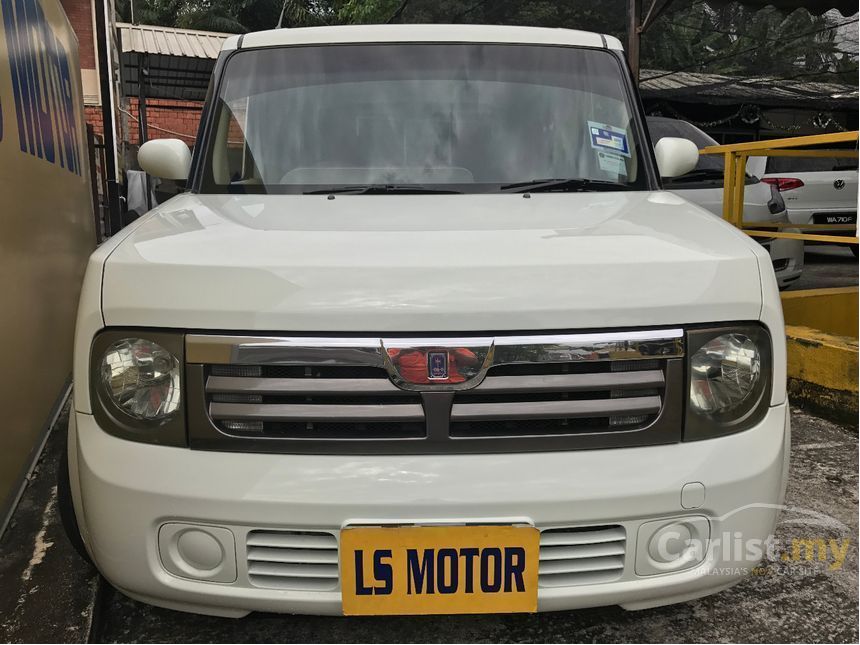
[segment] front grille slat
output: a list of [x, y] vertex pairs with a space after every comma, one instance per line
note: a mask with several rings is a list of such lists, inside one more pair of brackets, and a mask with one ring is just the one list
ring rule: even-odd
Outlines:
[[533, 375], [525, 376], [493, 376], [486, 378], [476, 389], [463, 391], [460, 395], [476, 394], [519, 394], [541, 392], [571, 392], [640, 389], [663, 387], [665, 380], [662, 370], [644, 370], [636, 372], [615, 372], [580, 374]]
[[397, 387], [388, 379], [341, 378], [337, 379], [313, 378], [251, 378], [210, 376], [207, 380], [206, 393], [231, 393], [303, 396], [353, 396], [357, 395], [376, 396], [409, 395], [413, 394]]
[[338, 569], [337, 565], [320, 564], [303, 564], [272, 562], [268, 562], [256, 562], [250, 563], [248, 569], [249, 575], [280, 576], [278, 577], [297, 578], [338, 579]]
[[338, 560], [337, 553], [328, 549], [297, 549], [281, 548], [259, 547], [250, 546], [248, 550], [248, 558], [260, 562], [300, 563], [323, 564], [337, 564]]
[[659, 396], [643, 396], [645, 397], [587, 400], [572, 400], [498, 403], [455, 403], [451, 413], [451, 422], [470, 421], [564, 418], [606, 417], [614, 415], [624, 415], [655, 414], [660, 411], [661, 401]]
[[211, 403], [210, 408], [210, 416], [214, 419], [277, 421], [286, 422], [322, 422], [335, 421], [382, 422], [386, 421], [409, 422], [420, 421], [424, 419], [423, 409], [420, 404], [378, 405], [371, 404], [363, 405], [286, 404], [251, 404]]
[[542, 548], [546, 546], [568, 546], [601, 543], [614, 542], [625, 539], [625, 531], [621, 526], [597, 530], [591, 530], [586, 532], [564, 531], [546, 531], [541, 534], [540, 544]]
[[613, 526], [579, 527], [542, 530], [540, 538], [539, 587], [561, 587], [610, 582], [619, 579], [624, 571], [626, 552], [626, 530], [620, 525]]
[[579, 573], [593, 571], [613, 570], [623, 568], [624, 556], [608, 556], [583, 559], [558, 560], [545, 562], [541, 565], [540, 572], [545, 575], [554, 574]]
[[324, 533], [278, 532], [255, 531], [249, 534], [247, 541], [248, 546], [272, 547], [282, 549], [331, 549], [337, 547], [337, 540], [333, 535]]
[[334, 534], [319, 531], [253, 530], [247, 533], [246, 546], [247, 573], [249, 582], [254, 586], [267, 588], [302, 591], [335, 591], [339, 585], [338, 543]]

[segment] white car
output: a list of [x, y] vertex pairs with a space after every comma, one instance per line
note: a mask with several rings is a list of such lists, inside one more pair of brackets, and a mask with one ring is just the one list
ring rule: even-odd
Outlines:
[[[683, 176], [664, 179], [664, 188], [678, 193], [686, 199], [705, 208], [717, 216], [722, 217], [723, 195], [724, 161], [720, 156], [702, 155], [695, 169]], [[748, 222], [775, 223], [789, 222], [782, 195], [776, 187], [758, 179], [748, 173], [744, 193], [744, 220]], [[800, 240], [755, 237], [770, 254], [780, 289], [787, 288], [801, 277], [804, 265], [804, 243]], [[649, 116], [647, 122], [652, 141], [656, 143], [662, 137], [682, 137], [692, 140], [700, 149], [718, 144], [715, 140], [695, 126], [685, 121], [670, 118]]]
[[[777, 188], [781, 193], [787, 206], [789, 220], [801, 226], [811, 224], [844, 225], [844, 235], [856, 236], [858, 196], [858, 168], [856, 158], [820, 157], [750, 157], [747, 165], [748, 171]], [[828, 233], [828, 231], [809, 229], [810, 233]], [[857, 245], [851, 245], [852, 251], [857, 255]]]
[[74, 408], [69, 427], [68, 476], [59, 479], [60, 501], [70, 535], [112, 585], [133, 598], [172, 609], [234, 617], [253, 611], [356, 615], [549, 611], [615, 604], [634, 610], [697, 598], [740, 582], [759, 562], [783, 500], [790, 442], [782, 309], [770, 258], [759, 243], [661, 186], [659, 177], [684, 174], [699, 158], [693, 142], [666, 137], [652, 150], [620, 43], [611, 36], [567, 30], [511, 27], [394, 25], [284, 29], [230, 37], [220, 55], [194, 158], [180, 140], [149, 141], [138, 152], [142, 169], [166, 179], [188, 178], [188, 191], [160, 205], [109, 240], [91, 258], [83, 287], [76, 333]]

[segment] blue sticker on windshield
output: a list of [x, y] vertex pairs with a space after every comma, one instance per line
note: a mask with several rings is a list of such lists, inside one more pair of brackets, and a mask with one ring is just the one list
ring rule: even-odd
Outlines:
[[626, 131], [620, 128], [605, 124], [588, 121], [588, 125], [592, 147], [599, 150], [611, 151], [615, 153], [630, 157], [630, 153]]

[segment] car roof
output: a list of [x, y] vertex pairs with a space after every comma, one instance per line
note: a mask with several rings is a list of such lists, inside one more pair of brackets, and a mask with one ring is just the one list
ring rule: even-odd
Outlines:
[[718, 145], [715, 139], [700, 128], [685, 120], [659, 116], [646, 116], [646, 124], [650, 126], [659, 126], [663, 125], [671, 127], [673, 126], [680, 131], [694, 132], [701, 137], [709, 139], [711, 143], [707, 145]]
[[491, 25], [478, 25], [400, 24], [394, 25], [353, 25], [275, 29], [234, 36], [225, 40], [222, 50], [227, 50], [263, 47], [360, 43], [399, 43], [403, 42], [442, 43], [497, 43], [576, 46], [617, 50], [623, 50], [621, 43], [615, 36], [568, 29]]

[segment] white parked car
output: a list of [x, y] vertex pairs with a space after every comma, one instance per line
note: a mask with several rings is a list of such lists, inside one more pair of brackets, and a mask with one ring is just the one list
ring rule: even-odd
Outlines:
[[790, 438], [782, 309], [770, 258], [759, 243], [661, 186], [659, 177], [684, 174], [698, 162], [695, 144], [666, 137], [652, 150], [620, 43], [611, 36], [559, 29], [401, 25], [284, 29], [231, 37], [223, 45], [194, 158], [179, 140], [148, 141], [139, 152], [141, 168], [167, 179], [188, 178], [189, 191], [162, 204], [107, 242], [90, 258], [76, 329], [74, 409], [69, 427], [68, 476], [60, 479], [60, 502], [70, 534], [112, 584], [134, 599], [186, 611], [237, 617], [254, 610], [318, 614], [391, 614], [549, 611], [612, 604], [635, 610], [700, 597], [738, 583], [759, 560], [783, 499]]
[[[818, 157], [752, 157], [748, 159], [747, 170], [777, 188], [782, 194], [787, 206], [789, 220], [801, 226], [811, 224], [845, 225], [844, 235], [856, 236], [858, 196], [858, 167], [856, 158]], [[829, 233], [822, 230], [808, 229], [812, 233]], [[857, 245], [851, 245], [852, 251], [857, 255]]]
[[[722, 218], [723, 197], [724, 161], [720, 156], [702, 155], [695, 169], [683, 176], [664, 179], [664, 187], [705, 208], [716, 215]], [[788, 223], [788, 216], [782, 196], [775, 186], [759, 180], [748, 172], [744, 192], [744, 218], [746, 222], [777, 223]], [[758, 238], [754, 238], [770, 253], [774, 270], [781, 290], [786, 288], [799, 279], [802, 274], [804, 265], [804, 241], [776, 238]], [[649, 116], [647, 122], [652, 142], [656, 143], [662, 137], [682, 137], [692, 140], [700, 149], [718, 144], [714, 139], [689, 122], [670, 118]]]

